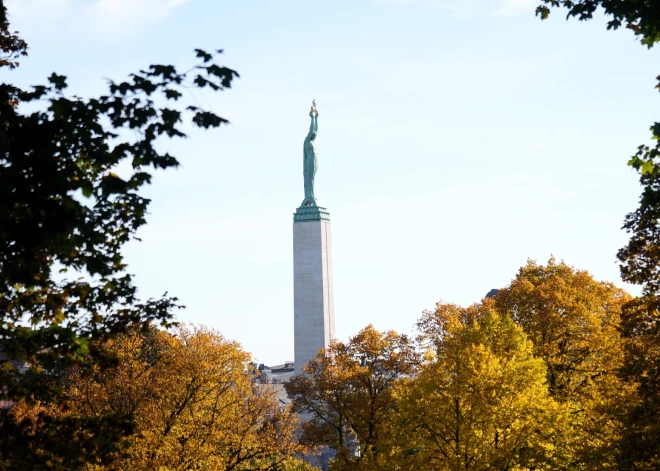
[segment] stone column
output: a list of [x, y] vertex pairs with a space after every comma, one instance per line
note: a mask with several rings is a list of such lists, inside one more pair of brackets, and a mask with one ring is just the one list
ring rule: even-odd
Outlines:
[[325, 208], [315, 206], [300, 206], [294, 216], [293, 233], [294, 255], [294, 338], [295, 374], [300, 374], [304, 365], [317, 354], [319, 349], [325, 349], [335, 337], [331, 236], [331, 225]]

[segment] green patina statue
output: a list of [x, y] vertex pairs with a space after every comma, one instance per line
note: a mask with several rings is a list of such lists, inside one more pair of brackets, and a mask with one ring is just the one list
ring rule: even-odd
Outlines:
[[313, 100], [311, 109], [309, 114], [311, 119], [310, 129], [304, 143], [304, 163], [303, 167], [305, 199], [303, 201], [302, 206], [316, 206], [316, 200], [314, 192], [314, 181], [318, 166], [318, 156], [315, 141], [318, 129], [318, 112], [315, 101]]
[[294, 222], [330, 221], [329, 214], [325, 208], [318, 206], [314, 191], [314, 181], [318, 166], [318, 157], [315, 142], [318, 129], [318, 112], [314, 99], [310, 113], [311, 123], [309, 131], [304, 143], [304, 153], [303, 168], [305, 197], [301, 205], [294, 214]]

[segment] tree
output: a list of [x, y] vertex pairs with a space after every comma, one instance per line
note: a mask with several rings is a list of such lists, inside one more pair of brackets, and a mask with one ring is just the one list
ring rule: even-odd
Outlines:
[[[657, 469], [660, 464], [660, 357], [657, 346], [660, 342], [660, 222], [660, 122], [655, 122], [650, 128], [655, 145], [640, 145], [628, 163], [640, 173], [640, 182], [643, 188], [638, 209], [626, 216], [623, 228], [630, 234], [630, 241], [618, 253], [622, 280], [643, 286], [643, 297], [626, 306], [622, 315], [623, 334], [626, 340], [626, 356], [621, 376], [625, 381], [638, 383], [640, 403], [631, 409], [626, 422], [620, 466], [625, 469]], [[641, 1], [619, 0], [541, 0], [546, 4], [537, 7], [537, 14], [546, 19], [551, 10], [546, 6], [568, 9], [568, 16], [590, 21], [600, 8], [610, 19], [607, 24], [607, 29], [617, 29], [622, 26], [632, 30], [641, 43], [649, 48], [660, 42], [660, 3], [656, 0]], [[656, 87], [660, 91], [660, 75]]]
[[426, 312], [418, 324], [425, 344], [432, 346], [418, 376], [403, 385], [400, 391], [402, 416], [408, 417], [409, 436], [415, 437], [417, 469], [445, 471], [518, 470], [551, 470], [564, 469], [570, 455], [570, 444], [562, 427], [567, 411], [548, 394], [545, 366], [542, 360], [534, 357], [532, 344], [521, 329], [509, 317], [498, 315], [487, 303], [465, 309], [454, 305], [438, 304], [434, 312]]
[[0, 56], [0, 68], [6, 67], [11, 70], [19, 65], [18, 58], [27, 55], [27, 45], [17, 34], [10, 31], [6, 9], [4, 6], [4, 0], [0, 1], [0, 50], [2, 53]]
[[314, 466], [300, 459], [295, 459], [295, 458], [283, 462], [280, 464], [278, 466], [274, 471], [321, 471], [320, 468]]
[[576, 269], [563, 262], [558, 263], [552, 257], [545, 266], [530, 260], [521, 268], [509, 286], [499, 290], [495, 297], [495, 305], [499, 312], [509, 313], [515, 322], [522, 327], [534, 345], [535, 354], [545, 360], [548, 370], [548, 382], [551, 393], [561, 399], [587, 394], [586, 390], [606, 374], [613, 375], [621, 361], [622, 356], [621, 341], [618, 331], [622, 306], [632, 299], [626, 292], [609, 283], [596, 281], [588, 272]]
[[634, 386], [627, 384], [616, 375], [623, 364], [624, 354], [623, 342], [619, 330], [622, 307], [632, 299], [627, 293], [610, 283], [598, 282], [586, 271], [577, 270], [563, 262], [558, 263], [552, 257], [546, 266], [530, 261], [521, 268], [511, 284], [498, 292], [494, 299], [497, 310], [510, 316], [524, 331], [533, 343], [533, 352], [546, 363], [549, 392], [553, 397], [571, 408], [571, 424], [574, 429], [573, 442], [576, 452], [574, 466], [591, 470], [616, 469], [618, 448], [614, 445], [620, 441], [623, 417], [630, 402], [634, 400]]
[[637, 384], [637, 394], [638, 400], [632, 403], [625, 420], [621, 446], [620, 469], [639, 470], [656, 470], [660, 468], [660, 298], [656, 296], [646, 296], [633, 301], [625, 306], [622, 316], [622, 334], [625, 339], [626, 357], [620, 372], [622, 380]]
[[[174, 156], [156, 150], [157, 138], [186, 137], [179, 127], [185, 119], [202, 128], [216, 127], [228, 121], [214, 114], [191, 106], [177, 105], [184, 87], [227, 89], [238, 73], [214, 63], [214, 55], [196, 49], [199, 64], [183, 74], [171, 65], [153, 65], [118, 83], [110, 82], [107, 95], [87, 99], [66, 95], [66, 77], [53, 73], [46, 84], [25, 91], [6, 83], [0, 84], [0, 314], [1, 363], [0, 372], [0, 400], [10, 404], [36, 400], [42, 405], [38, 416], [27, 416], [21, 421], [6, 408], [0, 409], [0, 468], [37, 469], [68, 462], [71, 467], [108, 455], [120, 438], [131, 432], [130, 418], [117, 415], [95, 418], [51, 417], [47, 405], [62, 402], [61, 389], [54, 386], [50, 372], [90, 362], [109, 367], [114, 362], [112, 353], [102, 348], [107, 340], [136, 328], [143, 329], [154, 323], [169, 325], [178, 300], [166, 295], [158, 299], [139, 301], [133, 277], [128, 273], [120, 250], [144, 223], [149, 200], [140, 194], [145, 184], [151, 183], [151, 169], [175, 168], [179, 164]], [[0, 68], [13, 69], [28, 47], [9, 27], [4, 1], [0, 0]], [[129, 163], [133, 171], [125, 179], [116, 174], [118, 165]], [[36, 111], [23, 113], [23, 104], [44, 105]]]
[[326, 352], [322, 351], [303, 368], [304, 374], [295, 377], [285, 385], [287, 392], [292, 399], [294, 410], [304, 418], [302, 441], [315, 446], [326, 446], [337, 452], [330, 466], [334, 470], [383, 470], [395, 466], [401, 456], [397, 447], [396, 425], [396, 401], [394, 395], [394, 387], [398, 381], [414, 373], [418, 358], [414, 345], [407, 337], [392, 331], [380, 332], [370, 325], [346, 342], [333, 341]]
[[611, 18], [607, 24], [607, 28], [615, 30], [623, 26], [633, 31], [643, 44], [650, 48], [656, 43], [660, 41], [660, 5], [657, 0], [643, 1], [617, 0], [541, 0], [544, 4], [537, 7], [536, 14], [543, 19], [547, 19], [551, 10], [547, 5], [554, 8], [566, 8], [568, 12], [567, 17], [576, 17], [581, 21], [590, 20], [600, 8], [606, 16]]
[[[628, 304], [622, 312], [623, 335], [626, 340], [626, 358], [620, 375], [625, 381], [638, 383], [640, 402], [630, 410], [626, 423], [620, 465], [626, 469], [637, 470], [660, 469], [660, 348], [660, 250], [660, 122], [656, 122], [651, 128], [656, 147], [642, 146], [629, 162], [640, 174], [640, 182], [643, 188], [638, 209], [626, 216], [623, 228], [630, 234], [630, 241], [618, 253], [622, 280], [642, 286], [643, 292], [642, 297]], [[660, 75], [656, 87], [660, 90]]]
[[[249, 369], [250, 356], [235, 343], [208, 329], [183, 327], [177, 329], [174, 335], [153, 329], [144, 334], [134, 333], [109, 342], [109, 348], [117, 353], [119, 364], [117, 368], [105, 369], [95, 367], [92, 375], [77, 367], [67, 375], [64, 383], [70, 402], [64, 414], [86, 417], [101, 417], [117, 413], [134, 417], [136, 429], [116, 456], [112, 469], [125, 470], [143, 470], [162, 469], [173, 470], [212, 469], [222, 471], [276, 471], [293, 465], [292, 457], [303, 450], [293, 438], [297, 420], [288, 409], [279, 409], [274, 390], [268, 385], [255, 386], [255, 373]], [[91, 465], [89, 469], [106, 469], [102, 466]]]

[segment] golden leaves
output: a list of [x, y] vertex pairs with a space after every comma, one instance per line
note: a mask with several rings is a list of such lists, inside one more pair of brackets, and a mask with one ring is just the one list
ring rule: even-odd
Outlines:
[[545, 369], [543, 361], [533, 356], [532, 347], [522, 330], [507, 317], [478, 305], [465, 309], [439, 304], [435, 313], [426, 313], [421, 323], [437, 328], [433, 342], [436, 354], [422, 366], [418, 375], [402, 386], [400, 407], [410, 433], [417, 436], [417, 454], [415, 458], [425, 469], [454, 470], [526, 469], [530, 463], [553, 462], [556, 467], [535, 469], [559, 469], [557, 457], [544, 456], [547, 448], [552, 448], [558, 439], [557, 424], [564, 412], [548, 393], [545, 382]]
[[295, 419], [290, 412], [279, 408], [273, 388], [256, 386], [249, 362], [251, 357], [236, 344], [209, 329], [182, 327], [173, 334], [157, 330], [121, 337], [110, 346], [118, 355], [119, 367], [99, 373], [90, 378], [75, 374], [71, 379], [69, 391], [75, 402], [78, 413], [93, 415], [117, 412], [133, 415], [137, 431], [129, 440], [129, 447], [117, 456], [116, 469], [135, 470], [239, 469], [244, 470], [267, 470], [303, 449], [293, 439]]
[[346, 342], [333, 342], [326, 353], [321, 351], [304, 369], [305, 374], [293, 378], [286, 386], [287, 392], [292, 397], [295, 410], [307, 419], [303, 429], [303, 441], [314, 445], [331, 447], [337, 452], [331, 466], [333, 470], [348, 469], [354, 470], [389, 469], [396, 463], [396, 402], [394, 387], [397, 381], [414, 373], [419, 357], [412, 342], [406, 336], [392, 332], [379, 332], [370, 325]]
[[535, 355], [544, 360], [547, 367], [548, 386], [553, 397], [571, 409], [572, 442], [576, 452], [576, 463], [590, 470], [616, 469], [616, 443], [620, 438], [622, 417], [625, 413], [625, 403], [634, 401], [635, 384], [627, 384], [617, 375], [624, 362], [624, 342], [619, 332], [622, 306], [633, 298], [610, 283], [598, 282], [588, 273], [551, 259], [546, 266], [532, 261], [523, 266], [512, 283], [495, 296], [495, 305], [502, 312], [508, 312], [533, 342]]
[[297, 410], [307, 418], [303, 438], [312, 444], [332, 447], [337, 453], [330, 467], [334, 470], [496, 470], [614, 470], [616, 449], [627, 401], [634, 399], [635, 385], [623, 383], [617, 375], [622, 362], [622, 340], [619, 334], [621, 307], [631, 296], [609, 283], [596, 282], [588, 273], [551, 260], [546, 266], [529, 262], [507, 288], [502, 289], [496, 297], [465, 308], [456, 305], [439, 303], [434, 311], [426, 311], [417, 323], [419, 335], [415, 344], [395, 332], [378, 332], [370, 325], [346, 343], [336, 342], [310, 362], [303, 375], [293, 379], [287, 388]]

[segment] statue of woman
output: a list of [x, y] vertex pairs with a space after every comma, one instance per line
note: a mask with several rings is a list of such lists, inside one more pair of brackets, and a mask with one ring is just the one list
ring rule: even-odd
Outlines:
[[304, 142], [304, 183], [305, 199], [303, 202], [304, 205], [315, 205], [316, 199], [314, 193], [314, 181], [318, 166], [318, 162], [317, 151], [315, 143], [318, 127], [318, 112], [314, 100], [310, 114], [311, 122], [309, 132]]

